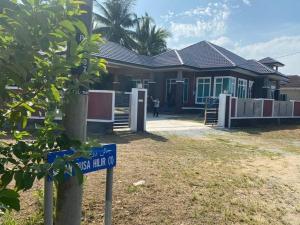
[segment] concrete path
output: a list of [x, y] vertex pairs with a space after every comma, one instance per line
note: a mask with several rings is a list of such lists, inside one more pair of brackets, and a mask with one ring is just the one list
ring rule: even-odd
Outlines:
[[193, 137], [201, 136], [206, 135], [210, 133], [216, 133], [223, 132], [215, 127], [208, 126], [205, 126], [202, 121], [195, 116], [193, 117], [189, 115], [188, 116], [182, 115], [184, 116], [168, 115], [161, 115], [157, 118], [153, 118], [152, 114], [148, 114], [147, 117], [147, 131], [153, 133], [163, 133], [171, 135], [177, 135]]

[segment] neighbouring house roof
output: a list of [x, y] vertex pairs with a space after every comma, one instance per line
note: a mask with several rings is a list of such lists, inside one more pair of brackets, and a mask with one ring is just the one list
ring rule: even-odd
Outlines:
[[170, 50], [155, 56], [147, 56], [141, 55], [122, 46], [116, 43], [108, 42], [100, 46], [99, 51], [96, 55], [109, 61], [117, 63], [134, 65], [149, 68], [181, 67], [180, 66], [196, 69], [231, 69], [238, 68], [250, 71], [259, 74], [266, 75], [270, 74], [275, 75], [284, 76], [283, 74], [265, 65], [261, 61], [247, 60], [226, 49], [206, 41], [203, 41], [179, 50]]
[[284, 64], [270, 57], [265, 57], [267, 58], [264, 58], [258, 61], [261, 63], [268, 65], [285, 66], [284, 65]]
[[281, 84], [281, 88], [300, 88], [300, 76], [298, 75], [291, 75], [287, 77], [289, 78], [289, 81], [288, 82]]

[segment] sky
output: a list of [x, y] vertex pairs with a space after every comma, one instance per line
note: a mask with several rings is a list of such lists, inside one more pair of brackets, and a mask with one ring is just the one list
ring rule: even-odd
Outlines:
[[254, 59], [258, 60], [268, 56], [272, 57], [282, 62], [287, 65], [279, 71], [288, 74], [300, 74], [300, 0], [199, 0], [136, 0], [134, 11], [139, 15], [142, 15], [146, 12], [153, 17], [157, 25], [168, 30], [172, 35], [167, 42], [169, 48], [180, 49], [203, 40], [209, 41], [226, 48], [247, 59]]

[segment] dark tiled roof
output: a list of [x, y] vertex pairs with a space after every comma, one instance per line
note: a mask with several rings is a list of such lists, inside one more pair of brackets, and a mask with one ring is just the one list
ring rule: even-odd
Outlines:
[[284, 64], [270, 57], [265, 57], [267, 58], [264, 58], [258, 61], [260, 62], [260, 63], [272, 65], [273, 64], [274, 65], [278, 64], [284, 66]]
[[290, 76], [286, 76], [290, 79], [289, 80], [287, 83], [281, 84], [281, 87], [284, 88], [300, 88], [300, 76], [298, 75], [292, 75]]
[[248, 65], [250, 69], [251, 70], [258, 73], [265, 74], [270, 74], [279, 73], [279, 72], [272, 69], [264, 65], [258, 61], [254, 60], [247, 60], [248, 64]]
[[152, 66], [157, 67], [177, 66], [183, 65], [180, 57], [177, 51], [178, 50], [171, 50], [166, 52], [165, 52], [155, 56], [151, 57], [150, 56], [151, 60]]
[[229, 69], [238, 67], [259, 74], [273, 74], [283, 76], [284, 75], [263, 64], [259, 61], [251, 60], [247, 60], [231, 52], [226, 49], [206, 41], [203, 41], [187, 47], [181, 50], [171, 50], [155, 56], [143, 56], [120, 45], [112, 42], [108, 42], [100, 46], [98, 56], [109, 60], [151, 68], [156, 68], [178, 66], [186, 66], [201, 69], [227, 68]]
[[212, 48], [211, 44], [205, 41], [203, 41], [185, 48], [179, 51], [178, 51], [183, 61], [184, 65], [186, 65], [199, 68], [209, 68], [228, 67], [234, 67], [234, 66], [229, 60], [225, 58], [221, 55], [216, 50]]
[[149, 67], [153, 66], [152, 65], [152, 62], [151, 58], [146, 56], [140, 55], [135, 52], [128, 49], [116, 43], [110, 42], [106, 42], [106, 43], [100, 46], [98, 56], [105, 59], [111, 60], [133, 64]]

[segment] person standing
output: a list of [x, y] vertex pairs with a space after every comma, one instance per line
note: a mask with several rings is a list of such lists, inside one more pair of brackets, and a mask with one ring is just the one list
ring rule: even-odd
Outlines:
[[159, 112], [160, 102], [158, 98], [153, 101], [154, 104], [153, 117], [158, 117], [159, 116]]

